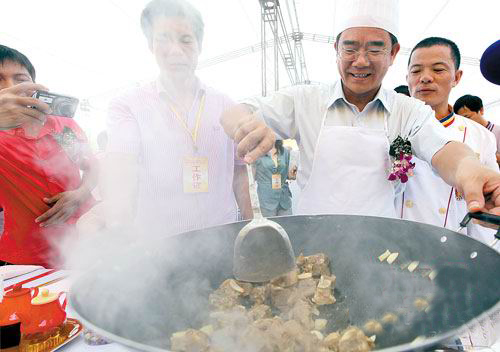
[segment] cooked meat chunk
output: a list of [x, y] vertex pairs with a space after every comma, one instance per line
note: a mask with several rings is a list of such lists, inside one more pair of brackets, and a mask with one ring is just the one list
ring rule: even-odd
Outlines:
[[239, 285], [239, 284], [236, 280], [232, 279], [227, 279], [220, 285], [219, 290], [226, 294], [232, 294], [236, 293], [240, 296], [244, 295], [245, 291], [243, 287]]
[[204, 333], [200, 331], [192, 329], [187, 329], [189, 330], [179, 332], [172, 334], [171, 339], [171, 347], [172, 351], [181, 352], [203, 352], [208, 351], [210, 344], [210, 340], [208, 336]]
[[[171, 336], [171, 347], [174, 352], [231, 352], [235, 351], [250, 352], [362, 352], [369, 351], [374, 345], [375, 334], [370, 340], [359, 328], [351, 327], [342, 332], [332, 332], [327, 321], [319, 310], [319, 306], [335, 303], [334, 291], [336, 277], [330, 273], [328, 257], [322, 253], [309, 256], [300, 255], [297, 259], [298, 269], [264, 284], [255, 284], [229, 279], [224, 281], [209, 297], [210, 308], [209, 321], [199, 330], [188, 330], [175, 333]], [[378, 321], [369, 321], [364, 327], [365, 331], [378, 332], [382, 327]], [[382, 320], [384, 324], [395, 321], [398, 317], [386, 313]], [[421, 301], [415, 302], [415, 306], [425, 306]]]
[[415, 308], [416, 308], [420, 311], [422, 311], [426, 309], [429, 305], [428, 301], [422, 298], [417, 298], [416, 300], [415, 298], [414, 304]]
[[289, 319], [295, 320], [300, 324], [308, 331], [314, 328], [314, 322], [312, 318], [312, 313], [313, 309], [312, 304], [305, 300], [298, 300], [288, 314]]
[[302, 326], [298, 321], [294, 320], [289, 320], [284, 323], [284, 326], [285, 334], [290, 337], [296, 336], [302, 333], [303, 333], [304, 330]]
[[217, 291], [215, 291], [215, 292], [209, 295], [209, 302], [210, 306], [214, 309], [220, 310], [224, 310], [229, 309], [239, 304], [239, 296], [227, 295], [225, 295]]
[[278, 317], [274, 317], [276, 318], [271, 319], [271, 323], [266, 331], [266, 332], [270, 339], [273, 350], [283, 350], [286, 342], [283, 338], [284, 332], [284, 320]]
[[294, 320], [288, 320], [283, 325], [284, 329], [284, 333], [282, 339], [283, 349], [280, 351], [307, 351], [316, 352], [317, 350], [316, 346], [318, 345], [319, 339], [315, 335], [311, 333], [302, 326], [298, 321]]
[[319, 342], [321, 342], [324, 338], [324, 336], [320, 331], [316, 330], [312, 330], [311, 333], [312, 334], [314, 335], [315, 339]]
[[217, 329], [228, 327], [235, 328], [247, 326], [249, 322], [249, 318], [246, 311], [245, 307], [238, 305], [228, 310], [212, 311], [209, 316], [210, 316], [211, 324]]
[[[285, 332], [284, 321], [279, 317], [275, 317], [273, 318], [260, 319], [254, 322], [253, 326], [260, 330], [266, 337], [269, 351], [281, 351], [285, 350], [287, 340]], [[268, 351], [266, 348], [264, 351]]]
[[271, 341], [269, 337], [266, 332], [251, 324], [245, 330], [242, 334], [238, 342], [238, 351], [250, 351], [269, 352], [273, 352]]
[[378, 334], [382, 332], [383, 330], [381, 323], [375, 320], [370, 320], [366, 322], [363, 327], [366, 332], [372, 334]]
[[233, 279], [229, 279], [224, 281], [216, 291], [209, 295], [209, 302], [212, 307], [217, 310], [224, 310], [232, 308], [236, 305], [240, 304], [240, 298], [245, 294], [245, 290]]
[[260, 286], [254, 286], [251, 291], [249, 297], [250, 297], [250, 301], [256, 305], [266, 303], [270, 295], [270, 285], [264, 285]]
[[381, 319], [384, 324], [392, 324], [398, 321], [398, 316], [393, 313], [386, 313]]
[[292, 297], [295, 290], [294, 288], [284, 288], [279, 286], [271, 285], [270, 287], [271, 301], [273, 306], [284, 312], [288, 311], [291, 307], [289, 302], [291, 297]]
[[254, 322], [253, 325], [259, 329], [263, 331], [267, 331], [271, 325], [273, 320], [273, 318], [266, 318], [262, 319], [259, 319]]
[[282, 287], [287, 288], [285, 287], [290, 287], [296, 284], [298, 280], [298, 270], [294, 270], [290, 272], [275, 279], [271, 280], [271, 285], [279, 286]]
[[298, 282], [297, 289], [296, 288], [298, 298], [308, 298], [313, 296], [315, 292], [318, 283], [318, 279], [309, 278], [307, 279], [301, 280]]
[[256, 320], [267, 318], [271, 318], [272, 316], [271, 308], [268, 305], [260, 304], [252, 307], [248, 313], [248, 315], [250, 319], [255, 321]]
[[328, 276], [322, 275], [319, 281], [313, 298], [313, 302], [319, 305], [323, 305], [332, 304], [336, 302], [335, 298], [332, 291], [335, 285], [336, 277], [334, 276]]
[[208, 335], [209, 336], [213, 334], [214, 329], [212, 325], [210, 324], [208, 325], [206, 325], [201, 328], [200, 327], [200, 331]]
[[253, 284], [248, 282], [244, 282], [236, 280], [235, 281], [235, 282], [238, 286], [242, 288], [243, 290], [242, 296], [246, 297], [247, 296], [250, 294], [253, 288]]
[[300, 300], [312, 298], [316, 290], [318, 279], [309, 278], [309, 279], [300, 280], [296, 286], [289, 288], [282, 288], [272, 287], [271, 290], [272, 304], [278, 308], [283, 312], [287, 312], [296, 302]]
[[332, 332], [323, 339], [322, 344], [322, 345], [330, 350], [335, 352], [339, 352], [339, 343], [341, 336], [338, 332]]
[[304, 272], [306, 273], [302, 273], [298, 275], [298, 279], [301, 280], [312, 278], [312, 273]]
[[313, 276], [330, 275], [329, 263], [329, 258], [323, 253], [319, 253], [314, 255], [304, 257], [302, 254], [297, 258], [297, 264], [302, 274], [303, 273], [312, 273]]
[[316, 319], [314, 322], [314, 329], [320, 331], [324, 330], [328, 322], [326, 319]]
[[351, 327], [342, 333], [342, 334], [338, 344], [339, 352], [366, 352], [370, 351], [373, 346], [373, 341], [366, 336], [363, 331], [356, 327]]

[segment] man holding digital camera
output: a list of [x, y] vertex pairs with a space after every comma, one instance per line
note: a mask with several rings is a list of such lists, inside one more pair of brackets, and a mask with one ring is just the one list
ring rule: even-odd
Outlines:
[[[0, 208], [4, 209], [5, 219], [4, 230], [0, 237], [0, 265], [11, 264], [35, 264], [52, 267], [58, 265], [58, 257], [54, 245], [73, 232], [74, 225], [79, 217], [93, 206], [94, 201], [90, 194], [96, 183], [97, 170], [84, 133], [73, 119], [54, 115], [51, 106], [31, 96], [36, 92], [49, 90], [43, 86], [35, 83], [35, 69], [27, 57], [14, 49], [0, 45]], [[83, 169], [83, 177], [79, 176]]]

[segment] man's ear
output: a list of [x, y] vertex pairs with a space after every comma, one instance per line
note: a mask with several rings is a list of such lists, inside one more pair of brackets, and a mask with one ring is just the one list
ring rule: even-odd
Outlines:
[[463, 74], [463, 71], [461, 70], [457, 70], [455, 73], [454, 81], [453, 83], [453, 87], [457, 86], [461, 79]]
[[484, 107], [481, 107], [479, 111], [480, 115], [483, 116], [484, 112]]
[[401, 44], [397, 43], [396, 44], [392, 46], [390, 54], [391, 56], [391, 65], [393, 64], [396, 57], [396, 56], [400, 50], [400, 45]]

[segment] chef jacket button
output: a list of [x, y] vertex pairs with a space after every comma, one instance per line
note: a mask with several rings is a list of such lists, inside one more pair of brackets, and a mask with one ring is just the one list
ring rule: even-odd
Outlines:
[[441, 214], [445, 214], [446, 212], [446, 208], [439, 208], [439, 213]]
[[406, 200], [405, 205], [407, 208], [412, 208], [413, 206], [413, 201], [411, 200]]
[[459, 127], [458, 125], [458, 129], [461, 131], [464, 131], [465, 130], [465, 126], [461, 125]]

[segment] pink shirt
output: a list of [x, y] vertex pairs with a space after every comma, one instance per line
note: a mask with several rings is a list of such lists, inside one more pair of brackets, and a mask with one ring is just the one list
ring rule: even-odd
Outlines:
[[[139, 157], [139, 187], [136, 211], [136, 225], [145, 232], [164, 235], [174, 234], [236, 221], [237, 208], [232, 188], [235, 159], [235, 147], [233, 142], [225, 133], [219, 121], [222, 112], [233, 104], [229, 98], [213, 89], [200, 84], [199, 93], [206, 92], [205, 104], [198, 133], [198, 153], [194, 151], [193, 144], [190, 136], [175, 117], [167, 102], [164, 91], [158, 80], [132, 90], [111, 102], [108, 115], [108, 140], [107, 153], [118, 152], [130, 154]], [[208, 158], [209, 191], [205, 193], [183, 193], [183, 158], [191, 156], [200, 156]], [[188, 115], [187, 123], [192, 128], [201, 101], [198, 98]]]

